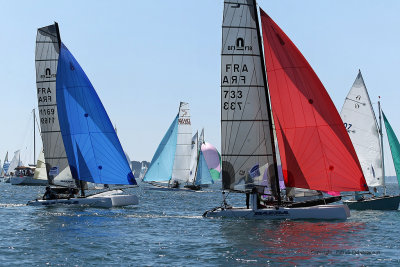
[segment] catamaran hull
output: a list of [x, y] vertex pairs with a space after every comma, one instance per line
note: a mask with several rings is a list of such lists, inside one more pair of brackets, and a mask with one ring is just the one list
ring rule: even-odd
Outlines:
[[10, 183], [13, 185], [17, 185], [36, 186], [44, 186], [48, 185], [48, 181], [46, 180], [39, 179], [35, 179], [32, 177], [11, 177], [10, 179]]
[[202, 216], [210, 218], [235, 218], [256, 219], [265, 220], [288, 219], [306, 219], [329, 220], [345, 220], [350, 217], [350, 213], [349, 208], [345, 205], [317, 205], [319, 206], [307, 207], [291, 208], [281, 207], [277, 209], [275, 208], [271, 208], [259, 209], [255, 210], [243, 208], [237, 208], [223, 209], [219, 208], [216, 210], [208, 211]]
[[85, 206], [101, 208], [107, 208], [127, 206], [134, 205], [138, 205], [139, 201], [137, 196], [133, 195], [111, 195], [109, 196], [92, 196], [84, 198], [59, 199], [49, 200], [39, 200], [29, 201], [26, 205], [33, 206], [58, 206], [62, 205], [81, 206]]
[[353, 200], [348, 200], [342, 202], [347, 205], [350, 209], [359, 210], [398, 210], [400, 201], [400, 196], [384, 196], [382, 197], [365, 199], [361, 201]]

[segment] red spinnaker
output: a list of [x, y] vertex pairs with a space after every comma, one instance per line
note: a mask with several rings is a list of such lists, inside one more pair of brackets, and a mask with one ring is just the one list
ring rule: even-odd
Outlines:
[[325, 191], [367, 191], [368, 189], [357, 155], [339, 114], [323, 85], [305, 58], [293, 43], [279, 27], [264, 11], [260, 9], [266, 66], [273, 116], [275, 125], [286, 186]]

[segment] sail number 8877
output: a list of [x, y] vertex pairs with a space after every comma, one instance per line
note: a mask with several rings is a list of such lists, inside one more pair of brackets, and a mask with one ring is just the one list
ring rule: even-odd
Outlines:
[[[233, 91], [226, 91], [228, 90], [224, 91], [223, 92], [225, 100], [226, 98], [231, 99], [240, 99], [243, 97], [243, 93], [241, 90]], [[224, 102], [223, 105], [224, 110], [235, 110], [237, 109], [242, 110], [243, 104], [244, 103], [240, 102], [234, 101], [236, 102]]]

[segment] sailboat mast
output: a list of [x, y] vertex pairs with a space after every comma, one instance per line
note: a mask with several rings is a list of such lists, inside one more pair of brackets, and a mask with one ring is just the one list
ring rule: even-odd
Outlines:
[[269, 96], [268, 85], [266, 74], [266, 69], [264, 59], [264, 53], [262, 50], [262, 46], [263, 48], [262, 42], [259, 21], [258, 10], [256, 0], [254, 0], [254, 12], [256, 24], [258, 41], [259, 44], [261, 57], [260, 57], [262, 69], [262, 73], [264, 82], [264, 86], [266, 98], [266, 102], [267, 110], [269, 118], [268, 122], [270, 131], [270, 135], [272, 147], [273, 162], [274, 168], [274, 172], [276, 189], [278, 201], [278, 205], [281, 205], [281, 201], [280, 188], [278, 172], [276, 155], [274, 135], [273, 131], [272, 120], [272, 115]]
[[[384, 156], [383, 139], [382, 121], [382, 113], [380, 104], [380, 100], [379, 101], [378, 99], [378, 103], [379, 121], [379, 129], [381, 148], [382, 168], [382, 175], [384, 191], [384, 195], [386, 195], [386, 191], [385, 176], [384, 160]], [[379, 100], [380, 98], [380, 96], [379, 95]]]
[[[194, 186], [197, 178], [197, 171], [199, 162], [199, 158], [201, 146], [201, 143], [199, 146], [198, 130], [196, 136], [197, 140], [197, 144], [196, 142], [197, 146], [196, 148], [197, 150], [197, 159], [195, 172], [195, 176], [193, 180], [193, 184]], [[199, 148], [200, 145], [200, 150]]]
[[36, 153], [36, 146], [35, 133], [36, 135], [35, 130], [35, 109], [32, 110], [33, 114], [33, 152], [34, 150], [33, 157], [33, 165], [37, 164], [36, 163], [35, 155]]

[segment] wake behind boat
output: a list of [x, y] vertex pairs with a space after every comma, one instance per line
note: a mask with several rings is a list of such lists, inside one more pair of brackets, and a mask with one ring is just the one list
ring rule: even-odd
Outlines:
[[[276, 149], [274, 134], [277, 137], [285, 185], [288, 192], [292, 188], [299, 188], [329, 192], [364, 190], [368, 189], [354, 149], [335, 107], [321, 82], [299, 50], [279, 27], [264, 11], [260, 9], [262, 32], [261, 36], [256, 0], [225, 1], [222, 32], [221, 91], [221, 134], [222, 178], [224, 190], [246, 194], [246, 208], [230, 207], [226, 202], [225, 193], [223, 206], [206, 212], [204, 217], [224, 217], [262, 219], [321, 219], [326, 220], [337, 219], [344, 220], [351, 215], [346, 205], [328, 205], [328, 198], [305, 204], [287, 203], [282, 199], [279, 180]], [[267, 195], [266, 201], [261, 201], [261, 197]]]
[[[85, 189], [90, 185], [102, 184], [107, 185], [136, 185], [136, 181], [129, 166], [127, 159], [111, 122], [95, 90], [79, 64], [61, 40], [57, 22], [51, 25], [38, 29], [36, 43], [36, 69], [37, 91], [41, 130], [48, 180], [50, 185], [64, 186], [66, 194], [58, 193], [56, 188], [47, 188], [43, 199], [28, 202], [28, 205], [41, 206], [49, 206], [62, 204], [75, 205], [86, 205], [98, 207], [109, 207], [133, 205], [138, 205], [138, 196], [130, 195], [121, 195], [122, 191], [112, 191], [86, 196]], [[75, 196], [80, 190], [80, 197]]]

